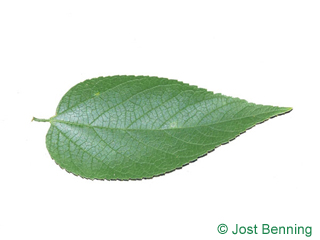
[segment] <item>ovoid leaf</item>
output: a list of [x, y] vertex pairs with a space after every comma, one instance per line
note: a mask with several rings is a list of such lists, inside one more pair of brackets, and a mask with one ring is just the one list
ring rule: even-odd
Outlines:
[[51, 156], [61, 167], [74, 174], [88, 179], [119, 179], [123, 180], [149, 178], [166, 173], [183, 166], [214, 149], [218, 146], [228, 142], [255, 125], [277, 115], [289, 112], [291, 108], [257, 105], [237, 98], [233, 98], [218, 94], [174, 80], [162, 78], [143, 76], [111, 76], [96, 78], [82, 82], [73, 87], [63, 96], [56, 110], [56, 115], [48, 119], [33, 118], [33, 120], [50, 122], [51, 125], [46, 137], [46, 146]]

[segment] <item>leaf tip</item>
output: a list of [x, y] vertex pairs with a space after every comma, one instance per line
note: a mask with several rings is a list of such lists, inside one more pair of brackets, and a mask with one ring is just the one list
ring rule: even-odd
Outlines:
[[284, 113], [288, 113], [292, 111], [294, 109], [291, 107], [284, 107], [286, 108], [282, 108], [284, 109]]

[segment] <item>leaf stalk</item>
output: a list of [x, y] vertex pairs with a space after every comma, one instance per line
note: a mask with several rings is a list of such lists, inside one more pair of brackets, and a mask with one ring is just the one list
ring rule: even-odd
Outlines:
[[34, 117], [33, 116], [32, 121], [41, 122], [48, 122], [51, 120], [49, 119], [42, 119]]

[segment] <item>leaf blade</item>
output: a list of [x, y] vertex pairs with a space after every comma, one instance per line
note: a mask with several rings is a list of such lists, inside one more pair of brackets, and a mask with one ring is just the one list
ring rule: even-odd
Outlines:
[[221, 145], [233, 139], [248, 129], [259, 123], [277, 115], [290, 111], [292, 109], [252, 104], [240, 99], [228, 97], [173, 80], [153, 77], [136, 76], [113, 76], [88, 80], [78, 84], [67, 92], [58, 105], [56, 116], [50, 119], [51, 126], [47, 135], [47, 147], [51, 156], [60, 166], [68, 171], [88, 179], [134, 179], [149, 178], [172, 171], [185, 165]]

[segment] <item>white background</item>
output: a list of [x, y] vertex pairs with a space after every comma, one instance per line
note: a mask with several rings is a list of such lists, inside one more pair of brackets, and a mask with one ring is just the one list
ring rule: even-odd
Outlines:
[[[320, 40], [320, 1], [314, 1], [136, 1], [1, 1], [0, 6], [0, 179], [0, 239], [8, 240], [17, 239], [187, 239], [307, 239], [305, 235], [261, 235], [261, 224], [265, 223], [276, 226], [313, 226], [312, 239], [319, 239], [320, 223], [319, 166], [319, 120]], [[288, 114], [272, 119], [255, 127], [228, 144], [220, 147], [206, 156], [180, 170], [150, 180], [134, 181], [94, 181], [82, 179], [64, 171], [50, 158], [45, 145], [45, 136], [50, 124], [31, 122], [32, 117], [48, 118], [54, 115], [57, 104], [66, 91], [74, 85], [88, 78], [120, 74], [149, 75], [175, 79], [213, 91], [261, 104], [293, 107], [293, 111]], [[257, 224], [259, 235], [231, 235], [236, 224], [247, 226]], [[229, 225], [229, 232], [222, 236], [216, 231], [220, 222]]]

